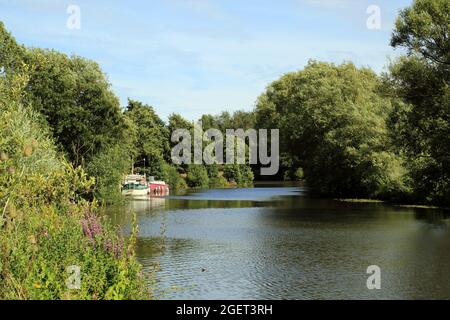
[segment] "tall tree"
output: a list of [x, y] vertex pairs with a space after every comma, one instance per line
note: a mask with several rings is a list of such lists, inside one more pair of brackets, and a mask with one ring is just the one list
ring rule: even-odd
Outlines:
[[30, 78], [27, 88], [28, 98], [35, 110], [42, 114], [50, 126], [59, 147], [64, 150], [70, 161], [77, 165], [87, 162], [109, 145], [117, 143], [123, 136], [124, 130], [124, 121], [120, 107], [119, 100], [111, 90], [109, 82], [97, 63], [77, 56], [69, 57], [64, 54], [49, 50], [32, 49], [27, 52], [26, 63], [32, 67]]
[[393, 115], [394, 134], [397, 138], [397, 145], [409, 155], [409, 161], [414, 181], [416, 196], [426, 201], [441, 204], [450, 204], [450, 2], [446, 0], [416, 0], [413, 5], [401, 11], [397, 19], [391, 42], [392, 46], [406, 49], [408, 54], [398, 60], [391, 66], [390, 80], [396, 90], [395, 94], [401, 96], [408, 105], [396, 109]]
[[141, 172], [160, 178], [164, 178], [164, 165], [169, 158], [170, 154], [169, 145], [169, 131], [165, 124], [155, 112], [153, 108], [138, 101], [133, 100], [129, 100], [128, 105], [124, 114], [128, 118], [135, 124], [136, 129], [135, 159], [134, 159], [136, 167], [141, 169]]
[[17, 43], [13, 36], [7, 31], [3, 23], [0, 21], [0, 75], [12, 74], [20, 71], [23, 67], [23, 63], [25, 52], [25, 48]]
[[389, 150], [389, 137], [386, 122], [387, 115], [391, 109], [391, 101], [378, 93], [382, 81], [368, 68], [357, 69], [353, 64], [348, 63], [337, 66], [333, 64], [311, 61], [304, 70], [287, 74], [270, 85], [265, 93], [258, 99], [257, 110], [258, 127], [279, 128], [281, 135], [281, 151], [288, 154], [293, 165], [302, 167], [307, 181], [312, 190], [322, 194], [356, 197], [369, 196], [384, 196], [402, 191], [406, 188], [404, 179], [405, 175], [401, 159]]

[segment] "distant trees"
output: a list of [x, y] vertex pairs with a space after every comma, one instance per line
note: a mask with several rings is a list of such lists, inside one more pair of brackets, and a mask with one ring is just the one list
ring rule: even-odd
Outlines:
[[210, 128], [217, 128], [223, 132], [227, 129], [242, 129], [246, 130], [255, 127], [256, 121], [256, 114], [252, 111], [247, 111], [239, 110], [231, 114], [228, 112], [222, 112], [218, 115], [214, 115], [206, 114], [201, 117], [202, 124], [204, 129], [206, 130]]
[[[218, 129], [222, 132], [224, 137], [225, 137], [223, 154], [226, 154], [226, 129], [241, 129], [246, 130], [255, 128], [256, 123], [255, 119], [256, 115], [254, 111], [247, 111], [239, 110], [231, 114], [228, 112], [222, 112], [215, 116], [207, 114], [202, 116], [201, 119], [204, 130], [212, 128]], [[221, 185], [220, 180], [225, 179], [230, 182], [242, 186], [249, 186], [253, 184], [254, 176], [251, 166], [248, 164], [226, 164], [221, 167], [221, 175], [214, 177], [216, 181], [220, 181], [217, 184]], [[248, 163], [248, 145], [246, 145], [246, 159]]]
[[[180, 115], [174, 113], [169, 116], [168, 127], [168, 129], [170, 133], [170, 135], [176, 130], [184, 129], [189, 131], [192, 137], [194, 134], [194, 128], [193, 123], [187, 120]], [[175, 165], [177, 169], [181, 172], [186, 171], [187, 167], [187, 164], [182, 164], [180, 165]], [[176, 141], [172, 141], [171, 136], [170, 137], [170, 147], [171, 149], [177, 145], [179, 143]]]
[[136, 139], [134, 143], [132, 156], [136, 167], [142, 174], [146, 174], [161, 179], [164, 177], [164, 164], [169, 158], [170, 151], [169, 146], [170, 137], [168, 128], [165, 123], [161, 120], [152, 107], [137, 101], [129, 100], [124, 115], [131, 120], [135, 127], [136, 133]]
[[179, 171], [176, 166], [172, 165], [168, 163], [165, 163], [163, 167], [164, 167], [164, 178], [165, 182], [169, 184], [170, 188], [173, 190], [183, 190], [188, 188], [187, 184], [184, 178]]
[[246, 187], [253, 185], [254, 175], [252, 170], [249, 165], [239, 164], [228, 164], [224, 166], [224, 171], [223, 175], [227, 180], [232, 182], [239, 186]]
[[209, 181], [208, 172], [206, 169], [204, 165], [202, 165], [192, 164], [188, 166], [187, 173], [186, 181], [188, 186], [194, 188], [208, 188], [209, 186]]

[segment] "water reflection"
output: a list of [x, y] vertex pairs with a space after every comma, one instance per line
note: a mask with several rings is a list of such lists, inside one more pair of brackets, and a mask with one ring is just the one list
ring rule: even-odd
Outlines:
[[[305, 194], [306, 189], [300, 186], [283, 187], [267, 184], [256, 188], [198, 191], [194, 193], [172, 196], [162, 200], [164, 205], [154, 206], [149, 203], [132, 203], [124, 208], [110, 208], [110, 214], [116, 223], [128, 230], [131, 210], [137, 212], [140, 231], [138, 246], [138, 257], [146, 271], [154, 270], [156, 265], [161, 269], [157, 274], [156, 296], [165, 299], [316, 299], [324, 298], [353, 299], [407, 299], [450, 298], [450, 283], [448, 273], [450, 269], [450, 227], [448, 214], [443, 211], [407, 208], [376, 203], [352, 203], [308, 198]], [[373, 291], [366, 288], [367, 267], [374, 264], [379, 265], [382, 271], [382, 289]]]

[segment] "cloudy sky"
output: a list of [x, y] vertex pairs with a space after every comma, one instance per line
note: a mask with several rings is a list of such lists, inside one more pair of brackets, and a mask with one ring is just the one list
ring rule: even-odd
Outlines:
[[[392, 58], [401, 53], [389, 48], [389, 40], [398, 10], [411, 4], [412, 0], [148, 0], [68, 0], [0, 0], [0, 18], [18, 41], [28, 46], [51, 48], [70, 54], [75, 54], [96, 60], [107, 74], [114, 90], [125, 106], [128, 97], [140, 100], [153, 106], [164, 120], [173, 111], [193, 120], [204, 113], [218, 113], [222, 110], [233, 111], [239, 109], [250, 110], [258, 96], [268, 84], [284, 73], [302, 68], [311, 59], [339, 62], [350, 60], [359, 66], [369, 66], [379, 73], [384, 69], [388, 56]], [[381, 29], [375, 30], [367, 28], [367, 21], [370, 15], [367, 10], [370, 5], [379, 6], [381, 14]], [[79, 6], [81, 15], [80, 29], [71, 29], [66, 26], [69, 15], [66, 9], [71, 5]]]

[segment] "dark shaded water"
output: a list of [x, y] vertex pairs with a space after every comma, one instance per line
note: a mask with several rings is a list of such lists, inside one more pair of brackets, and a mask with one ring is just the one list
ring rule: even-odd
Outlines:
[[[137, 212], [139, 228], [138, 258], [147, 273], [157, 269], [156, 283], [150, 284], [156, 288], [155, 297], [162, 299], [433, 299], [437, 298], [450, 299], [450, 218], [444, 211], [429, 209], [415, 209], [375, 203], [353, 203], [308, 198], [303, 187], [264, 184], [250, 189], [231, 189], [202, 191], [150, 201], [134, 201], [125, 208], [112, 208], [108, 211], [113, 220], [128, 230], [132, 211]], [[370, 265], [378, 265], [381, 269], [381, 290], [369, 290], [365, 284], [369, 275], [365, 272]]]

